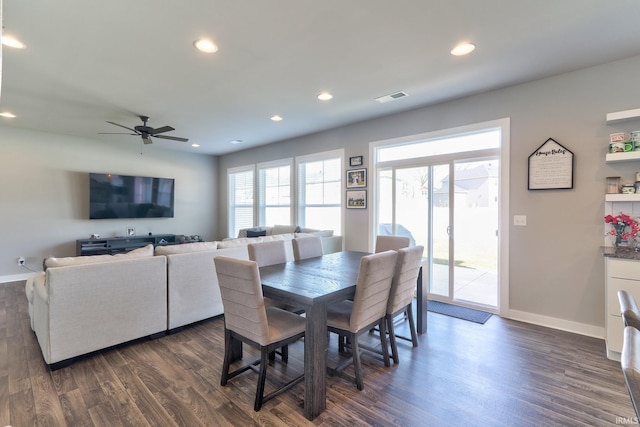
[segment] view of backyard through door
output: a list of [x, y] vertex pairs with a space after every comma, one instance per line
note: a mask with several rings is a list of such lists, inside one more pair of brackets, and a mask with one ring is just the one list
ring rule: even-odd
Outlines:
[[[425, 256], [429, 262], [429, 298], [464, 305], [497, 310], [499, 291], [499, 218], [500, 160], [498, 152], [481, 147], [485, 150], [470, 150], [442, 155], [414, 158], [409, 162], [405, 159], [380, 162], [377, 171], [377, 210], [378, 234], [392, 234], [409, 237], [412, 243], [425, 246]], [[497, 140], [487, 145], [499, 145], [499, 132], [485, 133], [482, 137]], [[399, 150], [406, 150], [407, 144], [396, 150], [395, 156], [402, 157]], [[450, 141], [440, 142], [450, 146]], [[390, 147], [383, 150], [394, 150]]]

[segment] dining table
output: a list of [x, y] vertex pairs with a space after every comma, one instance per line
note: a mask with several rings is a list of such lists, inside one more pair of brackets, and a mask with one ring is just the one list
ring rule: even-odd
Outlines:
[[[267, 297], [305, 308], [306, 324], [304, 344], [304, 416], [311, 421], [326, 409], [327, 333], [327, 305], [354, 297], [361, 258], [371, 253], [355, 251], [342, 251], [318, 257], [261, 267], [260, 272], [263, 294]], [[426, 292], [424, 292], [425, 304], [421, 303], [417, 315], [419, 325], [426, 327]], [[419, 277], [418, 286], [419, 297], [423, 296], [422, 277]], [[424, 305], [424, 321], [421, 311]]]

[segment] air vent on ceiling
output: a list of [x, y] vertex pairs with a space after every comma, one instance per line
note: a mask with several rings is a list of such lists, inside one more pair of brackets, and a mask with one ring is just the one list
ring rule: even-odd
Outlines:
[[403, 91], [399, 91], [399, 92], [394, 93], [383, 96], [374, 99], [379, 103], [384, 103], [392, 101], [408, 96], [408, 94], [407, 93]]

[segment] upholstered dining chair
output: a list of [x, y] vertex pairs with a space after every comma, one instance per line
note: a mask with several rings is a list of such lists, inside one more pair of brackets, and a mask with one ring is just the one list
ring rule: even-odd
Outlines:
[[635, 299], [632, 294], [625, 290], [619, 290], [617, 294], [620, 306], [621, 315], [623, 319], [625, 326], [631, 326], [639, 330], [640, 330], [640, 310]]
[[375, 253], [383, 252], [389, 250], [397, 250], [401, 248], [405, 248], [410, 246], [410, 240], [408, 237], [404, 237], [391, 235], [378, 235], [376, 238]]
[[249, 259], [254, 261], [261, 267], [284, 263], [287, 262], [286, 256], [285, 243], [283, 240], [273, 240], [275, 241], [257, 242], [248, 244], [248, 251]]
[[392, 352], [392, 359], [397, 365], [399, 362], [394, 324], [393, 320], [399, 314], [404, 314], [409, 322], [411, 337], [411, 341], [414, 348], [418, 346], [417, 334], [412, 309], [412, 302], [423, 254], [424, 247], [420, 245], [406, 248], [401, 248], [397, 250], [398, 256], [394, 276], [392, 281], [386, 314], [387, 325]]
[[[249, 259], [256, 262], [259, 267], [263, 267], [287, 262], [285, 243], [283, 240], [273, 240], [275, 241], [259, 242], [248, 244], [248, 251]], [[265, 304], [269, 307], [275, 307], [300, 314], [304, 312], [304, 308], [271, 299], [272, 298], [265, 297]]]
[[323, 255], [322, 239], [318, 236], [306, 236], [308, 237], [294, 238], [292, 241], [293, 252], [295, 260], [298, 260], [310, 258], [319, 257]]
[[353, 301], [346, 300], [327, 307], [327, 323], [329, 331], [349, 338], [351, 343], [351, 357], [334, 369], [341, 372], [350, 362], [354, 364], [356, 386], [360, 390], [364, 389], [363, 378], [358, 337], [377, 324], [380, 331], [380, 339], [384, 363], [386, 367], [390, 366], [386, 336], [385, 315], [392, 280], [394, 275], [397, 256], [396, 251], [388, 251], [362, 257], [356, 284], [356, 289]]
[[621, 356], [621, 366], [627, 387], [628, 392], [637, 417], [640, 417], [639, 409], [640, 399], [640, 331], [632, 326], [626, 326], [624, 330], [623, 346]]
[[[258, 411], [265, 402], [292, 387], [303, 379], [304, 374], [294, 378], [278, 389], [265, 396], [264, 393], [269, 355], [279, 348], [283, 348], [303, 337], [305, 330], [305, 319], [293, 313], [274, 307], [265, 307], [257, 262], [220, 256], [214, 258], [224, 309], [224, 324], [225, 342], [224, 359], [220, 385], [225, 386], [230, 379], [250, 369], [256, 371], [256, 365], [259, 365], [257, 387], [253, 410]], [[260, 349], [260, 359], [229, 372], [233, 351], [233, 343], [236, 339]], [[283, 362], [287, 363], [287, 358], [283, 357]]]

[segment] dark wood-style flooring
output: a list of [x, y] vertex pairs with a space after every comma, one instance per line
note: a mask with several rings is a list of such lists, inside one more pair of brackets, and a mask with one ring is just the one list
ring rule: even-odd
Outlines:
[[[606, 359], [603, 340], [507, 320], [493, 316], [484, 326], [429, 312], [428, 333], [419, 337], [420, 346], [413, 350], [408, 342], [400, 342], [400, 364], [386, 369], [374, 355], [364, 355], [365, 389], [359, 392], [350, 381], [341, 377], [328, 377], [327, 410], [312, 422], [302, 416], [303, 383], [269, 402], [258, 412], [252, 411], [257, 374], [248, 372], [234, 379], [225, 388], [219, 385], [223, 353], [223, 320], [218, 318], [202, 322], [154, 340], [142, 340], [96, 353], [51, 373], [44, 363], [34, 333], [30, 328], [23, 282], [0, 285], [0, 426], [190, 426], [379, 426], [612, 426], [627, 422], [635, 417], [618, 363]], [[302, 344], [291, 347], [288, 367], [276, 362], [267, 379], [280, 375], [293, 376], [302, 371]], [[336, 340], [334, 335], [330, 342], [330, 361], [337, 362]], [[245, 351], [245, 360], [258, 353]]]

